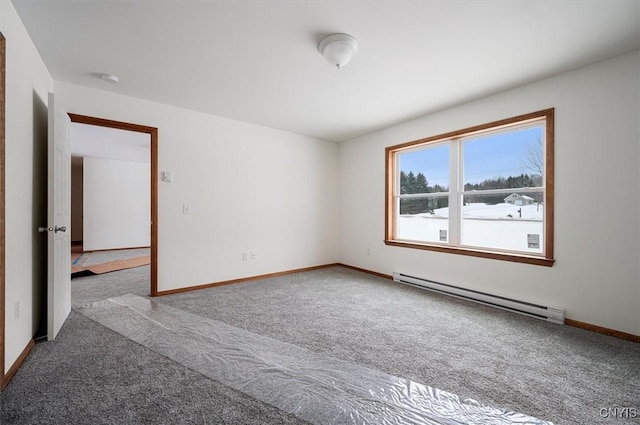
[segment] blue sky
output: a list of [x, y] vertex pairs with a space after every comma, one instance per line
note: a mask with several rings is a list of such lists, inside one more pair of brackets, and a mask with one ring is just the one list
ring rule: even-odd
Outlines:
[[[527, 166], [527, 159], [529, 155], [529, 149], [541, 149], [539, 142], [542, 138], [543, 127], [539, 126], [511, 132], [478, 137], [464, 142], [464, 177], [465, 183], [476, 183], [499, 176], [506, 177], [524, 174], [532, 174], [532, 170]], [[416, 174], [421, 172], [425, 175], [430, 186], [437, 184], [444, 186], [449, 186], [449, 144], [442, 144], [426, 150], [405, 153], [400, 155], [400, 170], [407, 172], [412, 171]]]

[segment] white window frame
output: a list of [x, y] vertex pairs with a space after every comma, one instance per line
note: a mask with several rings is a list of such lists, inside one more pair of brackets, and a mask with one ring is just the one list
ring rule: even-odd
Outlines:
[[[547, 266], [552, 266], [554, 262], [553, 253], [553, 191], [554, 162], [553, 157], [554, 135], [554, 108], [548, 109], [423, 139], [386, 148], [386, 210], [385, 241], [387, 245], [444, 252]], [[494, 133], [524, 129], [542, 125], [544, 137], [543, 146], [544, 169], [542, 186], [531, 188], [500, 189], [477, 191], [465, 191], [463, 177], [464, 141]], [[462, 209], [463, 197], [467, 195], [526, 193], [536, 192], [543, 193], [543, 248], [541, 254], [465, 245], [461, 244]], [[449, 144], [449, 191], [424, 194], [400, 194], [400, 176], [399, 158], [400, 154], [437, 146], [444, 144]], [[397, 239], [397, 219], [401, 199], [432, 198], [448, 197], [449, 207], [447, 242], [429, 242]]]

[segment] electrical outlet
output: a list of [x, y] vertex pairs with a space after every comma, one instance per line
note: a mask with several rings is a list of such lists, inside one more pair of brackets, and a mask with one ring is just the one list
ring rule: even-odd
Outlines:
[[256, 258], [256, 254], [253, 250], [251, 253], [251, 260], [255, 260]]
[[183, 204], [183, 214], [191, 214], [191, 205], [189, 204]]
[[366, 255], [369, 256], [371, 255], [371, 249], [367, 247], [366, 250]]
[[242, 253], [242, 257], [243, 261], [247, 261], [249, 258], [249, 253], [245, 251], [245, 252]]
[[14, 320], [18, 320], [20, 316], [20, 302], [19, 300], [14, 302]]

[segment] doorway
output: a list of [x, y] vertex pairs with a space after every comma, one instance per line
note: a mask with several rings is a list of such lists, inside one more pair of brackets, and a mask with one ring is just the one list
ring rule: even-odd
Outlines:
[[157, 128], [87, 116], [70, 113], [71, 122], [106, 128], [128, 131], [138, 133], [144, 133], [149, 135], [150, 143], [150, 231], [150, 285], [149, 292], [151, 296], [157, 296], [158, 291], [157, 284], [157, 259], [158, 223], [157, 216], [158, 192], [157, 171], [158, 133]]
[[9, 377], [5, 375], [5, 272], [5, 98], [6, 40], [2, 33], [0, 33], [0, 392], [4, 389], [8, 383]]

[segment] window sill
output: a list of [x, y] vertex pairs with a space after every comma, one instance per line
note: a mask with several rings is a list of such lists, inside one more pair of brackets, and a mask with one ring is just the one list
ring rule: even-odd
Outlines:
[[392, 246], [440, 252], [477, 257], [483, 258], [536, 265], [548, 267], [553, 266], [555, 260], [551, 258], [547, 258], [536, 256], [531, 256], [507, 253], [503, 253], [491, 251], [487, 251], [457, 247], [453, 247], [441, 245], [436, 245], [402, 241], [390, 240], [385, 240], [385, 245]]

